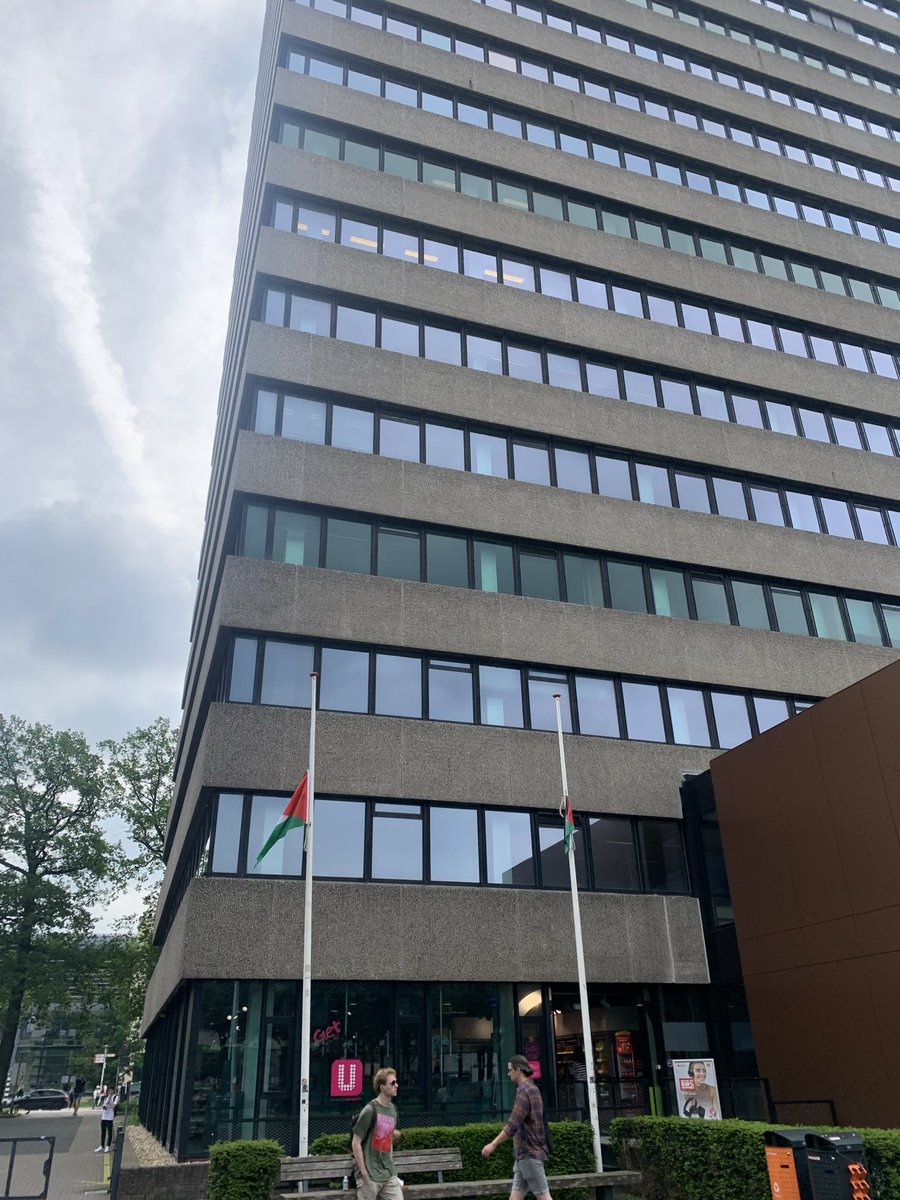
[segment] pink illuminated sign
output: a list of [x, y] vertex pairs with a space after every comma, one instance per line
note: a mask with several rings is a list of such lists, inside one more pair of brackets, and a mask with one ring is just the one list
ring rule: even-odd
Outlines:
[[363, 1064], [361, 1060], [355, 1059], [337, 1059], [332, 1063], [330, 1097], [356, 1097], [360, 1095], [363, 1089]]

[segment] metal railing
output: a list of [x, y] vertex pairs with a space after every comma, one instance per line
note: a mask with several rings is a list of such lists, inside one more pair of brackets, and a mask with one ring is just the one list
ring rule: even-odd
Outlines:
[[[0, 1138], [0, 1173], [5, 1168], [4, 1190], [0, 1200], [47, 1200], [56, 1138], [52, 1136]], [[33, 1149], [44, 1151], [43, 1161], [37, 1161], [39, 1155], [29, 1152]], [[19, 1146], [27, 1146], [23, 1153], [19, 1152]]]

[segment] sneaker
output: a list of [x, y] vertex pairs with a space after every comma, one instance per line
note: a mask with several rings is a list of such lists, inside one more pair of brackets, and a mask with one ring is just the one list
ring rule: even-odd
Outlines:
[[104, 1148], [104, 1153], [109, 1153], [111, 1149], [112, 1148], [108, 1146]]
[[97, 1146], [99, 1147], [95, 1148], [95, 1153], [104, 1151], [104, 1146]]

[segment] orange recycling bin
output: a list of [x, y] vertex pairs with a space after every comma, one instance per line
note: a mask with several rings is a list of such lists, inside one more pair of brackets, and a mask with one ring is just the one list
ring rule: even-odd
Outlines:
[[807, 1167], [806, 1148], [806, 1134], [811, 1131], [801, 1129], [767, 1130], [764, 1135], [766, 1161], [772, 1200], [813, 1200]]

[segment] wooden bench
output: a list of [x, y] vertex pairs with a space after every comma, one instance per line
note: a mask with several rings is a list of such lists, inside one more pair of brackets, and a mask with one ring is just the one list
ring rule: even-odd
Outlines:
[[[407, 1176], [419, 1174], [438, 1174], [439, 1183], [404, 1183], [404, 1200], [463, 1200], [467, 1197], [509, 1194], [511, 1178], [442, 1182], [442, 1172], [462, 1169], [461, 1156], [458, 1148], [427, 1150], [395, 1151], [393, 1157], [398, 1175], [406, 1181]], [[350, 1190], [355, 1193], [352, 1156], [348, 1153], [343, 1155], [283, 1159], [280, 1177], [281, 1185], [294, 1185], [349, 1178]], [[552, 1192], [566, 1188], [580, 1188], [593, 1192], [598, 1200], [613, 1200], [615, 1188], [639, 1189], [641, 1174], [635, 1171], [610, 1171], [601, 1173], [591, 1172], [562, 1175], [548, 1175], [548, 1184]], [[280, 1196], [296, 1200], [299, 1194], [306, 1200], [338, 1200], [333, 1189], [299, 1192], [293, 1190], [279, 1192]]]

